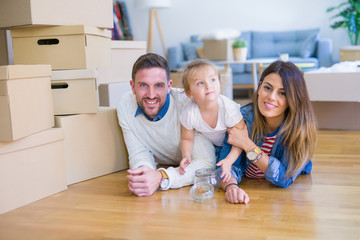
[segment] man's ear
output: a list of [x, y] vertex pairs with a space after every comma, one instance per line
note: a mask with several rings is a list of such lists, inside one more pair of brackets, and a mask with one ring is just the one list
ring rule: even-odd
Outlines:
[[135, 90], [134, 89], [135, 85], [133, 80], [130, 80], [130, 83], [133, 94], [135, 94]]
[[168, 92], [166, 93], [170, 93], [173, 81], [170, 79], [168, 83]]

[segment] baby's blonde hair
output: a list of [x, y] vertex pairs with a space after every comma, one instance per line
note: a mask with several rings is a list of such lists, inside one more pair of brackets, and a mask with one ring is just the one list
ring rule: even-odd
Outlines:
[[206, 60], [202, 59], [196, 59], [186, 65], [183, 71], [182, 80], [183, 87], [185, 92], [188, 93], [190, 92], [190, 76], [199, 69], [203, 67], [208, 66], [214, 69], [215, 72], [218, 76], [220, 82], [220, 75], [218, 70], [216, 66], [210, 62]]

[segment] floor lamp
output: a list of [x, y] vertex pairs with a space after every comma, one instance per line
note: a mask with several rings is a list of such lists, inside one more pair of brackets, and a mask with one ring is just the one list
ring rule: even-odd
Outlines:
[[161, 42], [165, 57], [167, 58], [167, 52], [165, 43], [161, 28], [160, 22], [157, 9], [162, 8], [167, 8], [171, 7], [171, 0], [137, 0], [136, 2], [136, 6], [140, 8], [146, 8], [150, 9], [149, 16], [149, 22], [148, 37], [147, 46], [148, 52], [153, 52], [153, 47], [154, 43], [153, 39], [154, 29], [154, 21], [156, 21], [157, 25], [158, 31], [160, 35]]

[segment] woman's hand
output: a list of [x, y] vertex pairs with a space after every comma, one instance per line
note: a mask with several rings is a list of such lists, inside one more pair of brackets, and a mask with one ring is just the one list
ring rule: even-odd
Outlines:
[[236, 127], [230, 128], [228, 130], [228, 143], [232, 145], [242, 149], [247, 150], [253, 146], [254, 144], [251, 140], [248, 135], [248, 131], [246, 125], [245, 127], [245, 124], [243, 128]]
[[235, 203], [242, 203], [247, 204], [249, 201], [250, 200], [248, 194], [242, 189], [237, 185], [233, 184], [232, 185], [227, 187], [226, 190], [225, 195], [225, 199], [229, 202], [234, 204]]
[[236, 179], [232, 177], [229, 181], [230, 182], [226, 183], [222, 181], [220, 182], [220, 186], [225, 192], [225, 198], [228, 202], [233, 203], [242, 203], [247, 204], [249, 201], [249, 197], [245, 191], [239, 187]]

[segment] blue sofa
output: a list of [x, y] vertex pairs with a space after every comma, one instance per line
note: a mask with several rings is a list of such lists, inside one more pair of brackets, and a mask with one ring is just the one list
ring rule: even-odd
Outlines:
[[[248, 52], [247, 57], [248, 59], [257, 58], [278, 58], [280, 53], [289, 53], [289, 61], [296, 63], [313, 63], [316, 65], [311, 68], [301, 69], [304, 71], [314, 70], [320, 67], [328, 67], [332, 65], [332, 43], [331, 39], [319, 39], [319, 29], [309, 29], [307, 30], [283, 31], [264, 32], [258, 31], [250, 31], [242, 32], [240, 38], [244, 39], [248, 41]], [[203, 46], [203, 41], [199, 41], [197, 35], [192, 35], [189, 42], [184, 42], [177, 46], [168, 48], [168, 61], [170, 70], [175, 71], [180, 68], [182, 68], [189, 62], [199, 57], [195, 48]], [[253, 83], [250, 64], [231, 64], [233, 85], [244, 85]]]

